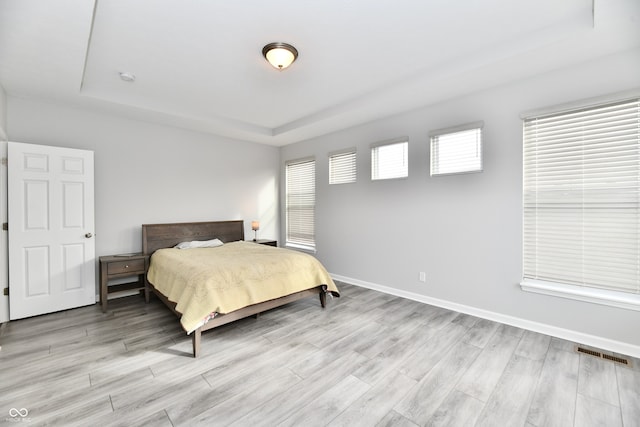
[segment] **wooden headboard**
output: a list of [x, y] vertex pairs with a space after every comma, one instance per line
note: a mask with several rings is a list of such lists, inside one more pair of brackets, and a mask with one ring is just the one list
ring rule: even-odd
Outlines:
[[232, 220], [230, 221], [196, 222], [186, 223], [150, 224], [142, 224], [142, 249], [144, 254], [151, 254], [159, 249], [172, 247], [183, 241], [219, 239], [224, 243], [233, 241], [244, 240], [244, 227], [243, 220]]

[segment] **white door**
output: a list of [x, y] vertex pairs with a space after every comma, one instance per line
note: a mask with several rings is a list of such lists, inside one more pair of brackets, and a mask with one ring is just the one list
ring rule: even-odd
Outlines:
[[10, 319], [17, 319], [95, 303], [95, 267], [93, 155], [91, 151], [9, 142], [8, 149], [9, 296]]

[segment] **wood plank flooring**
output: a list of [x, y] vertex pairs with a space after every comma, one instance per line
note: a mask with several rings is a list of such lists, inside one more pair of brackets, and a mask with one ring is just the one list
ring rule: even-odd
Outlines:
[[574, 343], [346, 284], [338, 283], [343, 297], [328, 300], [328, 309], [322, 310], [314, 297], [203, 333], [201, 358], [191, 358], [191, 340], [183, 333], [174, 315], [156, 299], [147, 305], [139, 295], [110, 301], [108, 314], [102, 313], [98, 305], [11, 322], [0, 327], [0, 425], [28, 425], [173, 426], [507, 426], [640, 426], [640, 360], [634, 358], [630, 367], [573, 351]]

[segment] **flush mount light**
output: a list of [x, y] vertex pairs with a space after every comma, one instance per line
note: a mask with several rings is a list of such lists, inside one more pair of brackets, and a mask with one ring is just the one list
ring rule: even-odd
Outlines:
[[262, 50], [262, 53], [266, 60], [274, 67], [279, 70], [282, 70], [288, 67], [295, 61], [298, 56], [298, 52], [296, 48], [289, 44], [280, 42], [268, 43]]
[[128, 82], [134, 82], [136, 78], [135, 75], [129, 72], [121, 72], [119, 73], [121, 80]]

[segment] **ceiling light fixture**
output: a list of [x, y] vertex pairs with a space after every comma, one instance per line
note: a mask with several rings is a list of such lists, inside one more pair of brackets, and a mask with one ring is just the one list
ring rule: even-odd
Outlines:
[[279, 70], [282, 70], [288, 67], [295, 61], [298, 56], [298, 52], [296, 48], [289, 44], [280, 42], [268, 43], [262, 50], [262, 53], [266, 60], [274, 67]]

